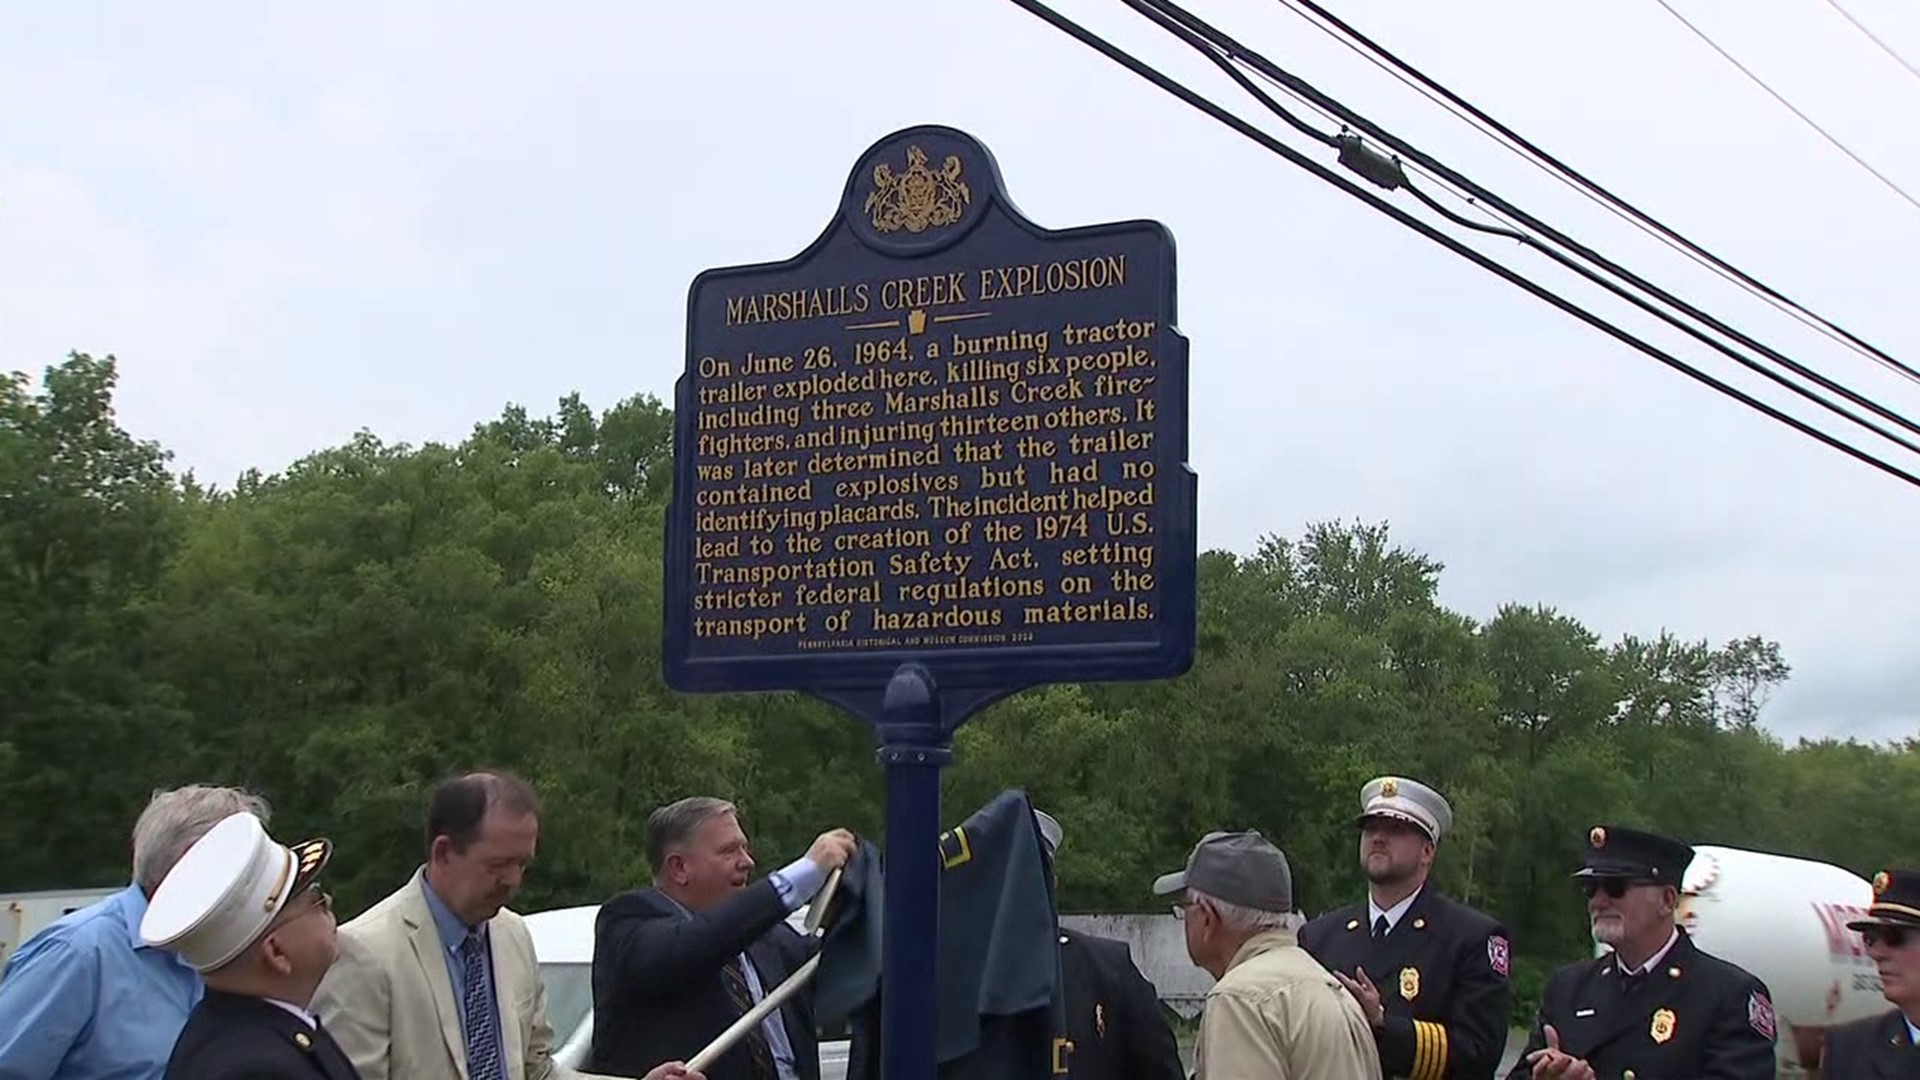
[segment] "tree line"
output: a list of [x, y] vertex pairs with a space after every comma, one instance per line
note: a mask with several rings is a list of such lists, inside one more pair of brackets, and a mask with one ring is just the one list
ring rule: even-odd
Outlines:
[[[456, 445], [393, 445], [366, 431], [269, 476], [249, 470], [223, 490], [176, 471], [165, 448], [123, 430], [113, 413], [116, 361], [75, 353], [41, 374], [0, 379], [0, 770], [0, 891], [124, 883], [130, 823], [153, 788], [193, 781], [245, 784], [273, 799], [276, 836], [329, 835], [338, 845], [329, 879], [346, 918], [392, 889], [420, 862], [423, 788], [451, 769], [493, 764], [527, 775], [548, 802], [538, 859], [517, 907], [525, 911], [596, 901], [645, 881], [642, 824], [652, 806], [690, 792], [719, 794], [739, 802], [764, 869], [798, 853], [821, 828], [842, 825], [876, 838], [884, 822], [883, 778], [871, 733], [839, 710], [798, 694], [680, 696], [663, 685], [660, 662], [663, 522], [671, 481], [672, 415], [657, 399], [637, 395], [598, 412], [571, 395], [544, 417], [511, 405]], [[1662, 633], [1603, 642], [1570, 614], [1514, 602], [1480, 622], [1436, 602], [1441, 561], [1394, 543], [1385, 525], [1330, 522], [1263, 539], [1250, 554], [1208, 550], [1200, 557], [1198, 650], [1190, 674], [1154, 684], [1058, 685], [1016, 694], [963, 727], [943, 785], [944, 818], [955, 822], [1007, 786], [1022, 786], [1068, 830], [1060, 868], [1063, 910], [1158, 911], [1147, 885], [1209, 828], [1260, 828], [1289, 854], [1300, 907], [1313, 913], [1363, 895], [1353, 820], [1363, 781], [1393, 771], [1437, 785], [1456, 810], [1435, 869], [1439, 887], [1506, 920], [1513, 931], [1517, 1010], [1530, 1010], [1547, 969], [1588, 952], [1583, 904], [1568, 878], [1589, 825], [1606, 820], [1669, 831], [1689, 839], [1819, 858], [1867, 875], [1887, 863], [1920, 864], [1920, 824], [1885, 812], [1890, 794], [1920, 789], [1920, 741], [1778, 740], [1762, 723], [1766, 699], [1791, 673], [1777, 644], [1757, 634], [1715, 645]]]

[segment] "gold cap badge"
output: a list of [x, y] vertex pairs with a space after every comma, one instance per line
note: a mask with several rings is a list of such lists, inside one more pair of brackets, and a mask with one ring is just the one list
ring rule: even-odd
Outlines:
[[1890, 886], [1890, 875], [1884, 870], [1877, 873], [1873, 879], [1872, 884], [1873, 892], [1876, 897], [1883, 895]]
[[1397, 792], [1397, 784], [1396, 780], [1389, 778], [1382, 783], [1380, 790], [1380, 796], [1388, 798], [1396, 797]]
[[1606, 840], [1606, 832], [1604, 827], [1596, 826], [1591, 829], [1589, 836], [1590, 843], [1593, 848], [1598, 849], [1604, 847]]

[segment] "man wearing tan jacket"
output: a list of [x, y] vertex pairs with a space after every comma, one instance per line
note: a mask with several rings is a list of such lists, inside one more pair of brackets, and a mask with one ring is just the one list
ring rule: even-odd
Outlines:
[[[519, 887], [537, 846], [540, 803], [530, 785], [505, 773], [474, 773], [442, 781], [430, 794], [426, 823], [427, 863], [402, 887], [338, 930], [339, 956], [314, 998], [313, 1011], [350, 1057], [363, 1080], [571, 1080], [581, 1076], [552, 1063], [553, 1040], [532, 940], [521, 916], [504, 907]], [[654, 1067], [645, 1080], [699, 1080], [676, 1062]]]
[[1257, 832], [1212, 832], [1194, 847], [1184, 870], [1161, 876], [1153, 886], [1158, 895], [1178, 895], [1173, 911], [1183, 920], [1189, 957], [1218, 980], [1206, 996], [1194, 1058], [1194, 1080], [1379, 1080], [1380, 1064], [1371, 1026], [1357, 1001], [1336, 978], [1299, 946], [1295, 935], [1303, 919], [1293, 911], [1290, 869], [1283, 854]]

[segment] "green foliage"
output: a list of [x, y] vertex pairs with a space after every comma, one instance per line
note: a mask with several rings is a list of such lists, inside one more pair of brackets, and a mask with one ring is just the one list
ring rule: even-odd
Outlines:
[[[696, 791], [739, 801], [765, 868], [795, 856], [819, 830], [839, 824], [878, 837], [885, 816], [872, 735], [833, 707], [797, 695], [679, 696], [660, 679], [663, 512], [670, 487], [671, 414], [655, 399], [635, 397], [596, 415], [574, 395], [543, 419], [511, 406], [456, 445], [392, 446], [369, 433], [218, 493], [169, 472], [166, 453], [121, 431], [113, 417], [114, 362], [76, 354], [32, 384], [23, 374], [0, 379], [0, 703], [0, 889], [103, 885], [125, 880], [128, 825], [153, 787], [195, 781], [251, 784], [274, 799], [277, 834], [327, 834], [339, 845], [331, 877], [346, 915], [392, 889], [419, 861], [422, 790], [451, 769], [496, 764], [536, 781], [549, 804], [538, 863], [520, 908], [594, 902], [647, 877], [641, 829], [651, 806]], [[1159, 910], [1146, 886], [1209, 828], [1260, 827], [1290, 853], [1302, 908], [1318, 911], [1361, 895], [1353, 819], [1360, 784], [1387, 770], [1420, 776], [1449, 793], [1457, 821], [1435, 870], [1440, 887], [1507, 920], [1515, 936], [1518, 1021], [1552, 966], [1589, 952], [1582, 907], [1567, 879], [1589, 825], [1605, 819], [1665, 829], [1694, 839], [1821, 858], [1866, 874], [1888, 861], [1920, 862], [1920, 828], [1885, 815], [1886, 793], [1920, 788], [1920, 743], [1777, 742], [1760, 723], [1767, 697], [1791, 672], [1776, 643], [1751, 635], [1716, 647], [1663, 634], [1604, 643], [1568, 614], [1512, 603], [1483, 624], [1438, 606], [1439, 561], [1394, 545], [1385, 525], [1315, 523], [1298, 538], [1264, 537], [1251, 555], [1202, 554], [1198, 659], [1188, 676], [1157, 683], [1043, 687], [995, 704], [961, 731], [943, 791], [949, 819], [1017, 784], [1064, 822], [1063, 906], [1070, 910]]]

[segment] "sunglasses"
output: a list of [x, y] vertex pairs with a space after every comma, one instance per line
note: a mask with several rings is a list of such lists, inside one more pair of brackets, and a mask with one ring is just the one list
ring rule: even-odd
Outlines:
[[1655, 885], [1660, 883], [1639, 879], [1626, 879], [1618, 878], [1598, 879], [1588, 878], [1581, 881], [1580, 886], [1586, 897], [1591, 899], [1599, 892], [1604, 892], [1609, 898], [1621, 899], [1630, 888], [1647, 885]]
[[1883, 942], [1891, 948], [1898, 949], [1903, 947], [1911, 940], [1909, 930], [1901, 927], [1877, 926], [1867, 926], [1859, 931], [1865, 944], [1870, 947]]

